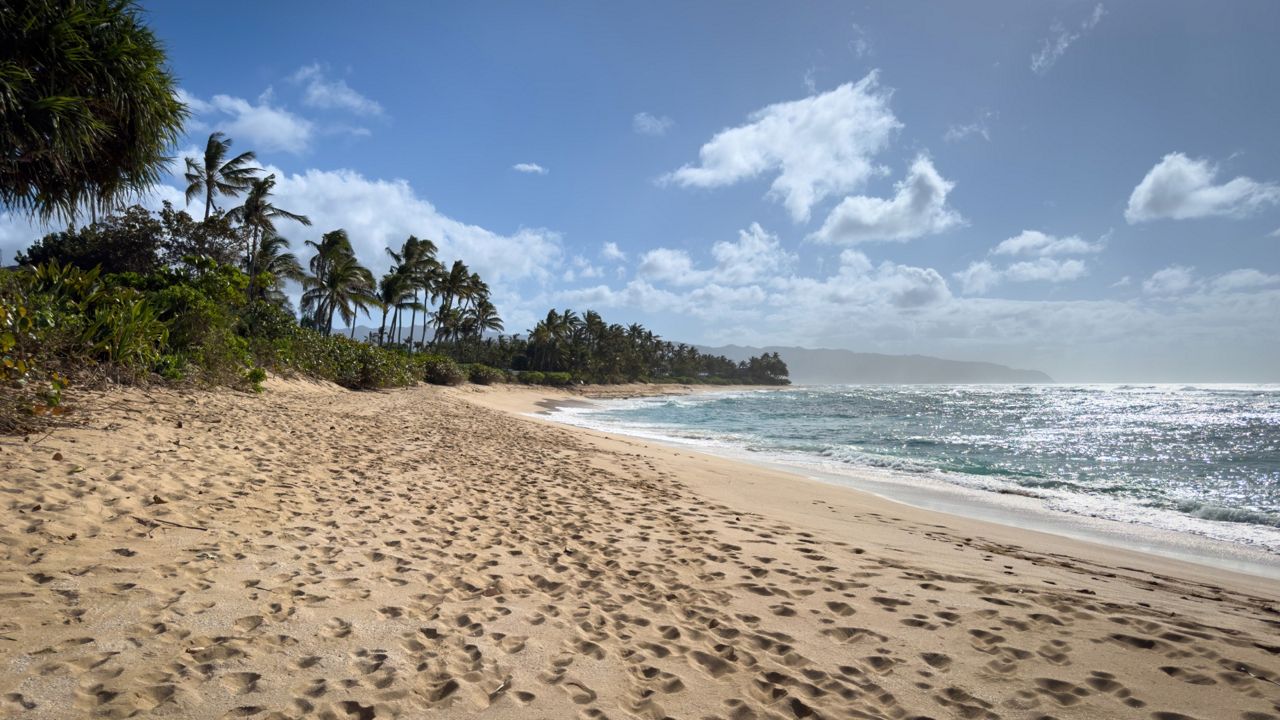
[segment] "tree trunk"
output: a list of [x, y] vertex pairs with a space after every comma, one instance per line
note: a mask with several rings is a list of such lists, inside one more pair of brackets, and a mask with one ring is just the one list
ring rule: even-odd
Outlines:
[[337, 304], [331, 301], [328, 311], [328, 315], [326, 325], [326, 336], [331, 336], [332, 332], [333, 315]]
[[415, 288], [414, 299], [414, 305], [411, 309], [411, 316], [409, 328], [409, 349], [411, 353], [413, 349], [413, 338], [415, 330], [416, 317], [418, 298], [418, 290]]
[[204, 219], [207, 220], [210, 214], [212, 203], [212, 192], [208, 191], [206, 194], [206, 205], [204, 215]]
[[388, 308], [384, 304], [383, 309], [380, 330], [378, 336], [379, 346], [385, 346], [385, 331]]
[[258, 231], [256, 227], [250, 230], [250, 238], [248, 264], [249, 273], [248, 292], [248, 299], [251, 304], [254, 299], [254, 291], [256, 271], [255, 270], [256, 263], [257, 237]]

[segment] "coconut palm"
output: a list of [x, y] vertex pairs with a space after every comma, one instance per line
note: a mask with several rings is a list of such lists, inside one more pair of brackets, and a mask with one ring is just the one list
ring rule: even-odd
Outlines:
[[324, 333], [329, 336], [332, 332], [334, 315], [338, 313], [343, 322], [350, 324], [352, 337], [354, 337], [355, 321], [361, 311], [368, 317], [368, 307], [378, 303], [373, 275], [368, 269], [361, 265], [353, 255], [340, 255], [325, 265], [321, 275], [308, 275], [303, 282], [304, 288], [303, 301], [305, 306], [325, 308]]
[[289, 251], [290, 244], [287, 239], [274, 233], [268, 233], [260, 243], [253, 262], [246, 262], [246, 266], [256, 267], [258, 273], [266, 273], [271, 278], [257, 291], [257, 297], [280, 304], [285, 298], [282, 288], [284, 281], [289, 280], [300, 282], [304, 279], [305, 275], [296, 256]]
[[433, 337], [433, 343], [439, 341], [442, 336], [447, 337], [448, 333], [442, 333], [446, 320], [454, 318], [452, 311], [456, 305], [460, 305], [475, 292], [475, 286], [472, 280], [473, 276], [465, 264], [460, 260], [456, 260], [446, 274], [442, 272], [435, 283], [434, 292], [440, 299], [440, 304], [435, 317], [435, 333]]
[[196, 197], [204, 194], [205, 202], [204, 218], [208, 220], [215, 198], [220, 195], [234, 196], [249, 189], [254, 181], [254, 176], [260, 169], [251, 165], [256, 156], [254, 152], [247, 151], [230, 159], [226, 159], [233, 141], [221, 132], [214, 132], [209, 136], [202, 161], [189, 157], [185, 158], [186, 171], [184, 176], [188, 184], [185, 195], [188, 205]]
[[163, 45], [143, 23], [140, 10], [129, 0], [101, 0], [94, 2], [25, 2], [0, 4], [0, 204], [49, 220], [55, 216], [74, 221], [78, 209], [87, 208], [92, 212], [111, 207], [157, 183], [167, 168], [167, 151], [176, 142], [189, 111], [177, 97], [177, 83], [165, 65]]
[[[306, 245], [315, 251], [309, 262], [310, 275], [314, 278], [322, 278], [327, 276], [331, 268], [342, 258], [354, 258], [354, 252], [347, 233], [341, 228], [322, 235], [319, 242], [307, 240]], [[304, 293], [302, 310], [305, 315], [309, 316], [311, 327], [324, 328], [330, 315], [329, 308], [322, 293], [308, 296]]]
[[392, 326], [393, 332], [397, 328], [401, 310], [408, 308], [415, 312], [421, 306], [416, 300], [412, 275], [401, 265], [397, 265], [382, 277], [378, 289], [378, 299], [383, 313], [378, 337], [380, 344], [385, 344], [387, 336], [386, 324], [388, 312], [393, 309]]
[[292, 220], [308, 226], [312, 223], [307, 216], [294, 213], [275, 206], [270, 197], [276, 183], [275, 174], [261, 178], [253, 179], [243, 204], [226, 213], [230, 219], [240, 223], [246, 232], [247, 244], [246, 256], [250, 259], [249, 268], [250, 279], [249, 288], [249, 295], [254, 296], [254, 277], [257, 271], [255, 261], [259, 239], [266, 234], [276, 232], [275, 221], [283, 219]]
[[499, 316], [495, 307], [486, 296], [477, 301], [469, 311], [466, 322], [477, 339], [481, 338], [484, 332], [500, 332], [504, 330], [503, 322]]

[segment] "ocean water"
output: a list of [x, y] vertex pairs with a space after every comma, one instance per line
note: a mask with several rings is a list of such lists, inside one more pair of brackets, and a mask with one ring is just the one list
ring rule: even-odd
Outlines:
[[826, 386], [600, 402], [591, 408], [563, 408], [552, 414], [559, 421], [731, 454], [748, 454], [761, 460], [830, 473], [875, 477], [877, 482], [924, 487], [941, 482], [996, 500], [1001, 497], [1033, 500], [1050, 511], [1152, 526], [1280, 553], [1280, 385], [1033, 385], [1029, 386], [937, 385], [933, 386]]

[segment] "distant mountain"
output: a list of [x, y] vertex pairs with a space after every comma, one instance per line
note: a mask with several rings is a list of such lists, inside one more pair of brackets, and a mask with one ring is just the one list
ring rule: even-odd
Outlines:
[[722, 347], [698, 347], [701, 351], [741, 361], [764, 352], [777, 352], [788, 366], [792, 382], [796, 384], [915, 384], [948, 383], [1052, 383], [1052, 378], [1041, 371], [1016, 369], [994, 363], [950, 360], [920, 355], [890, 355], [842, 350], [771, 346], [762, 348], [731, 345]]

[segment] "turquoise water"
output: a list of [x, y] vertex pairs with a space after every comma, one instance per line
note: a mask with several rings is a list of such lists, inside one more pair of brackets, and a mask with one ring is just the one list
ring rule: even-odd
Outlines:
[[1037, 498], [1053, 510], [1152, 525], [1280, 551], [1280, 386], [1014, 386], [831, 386], [606, 402], [593, 409], [563, 409], [556, 414], [562, 421], [674, 442], [753, 453], [764, 459], [836, 471], [868, 471], [903, 484], [922, 478], [963, 486], [975, 491]]

